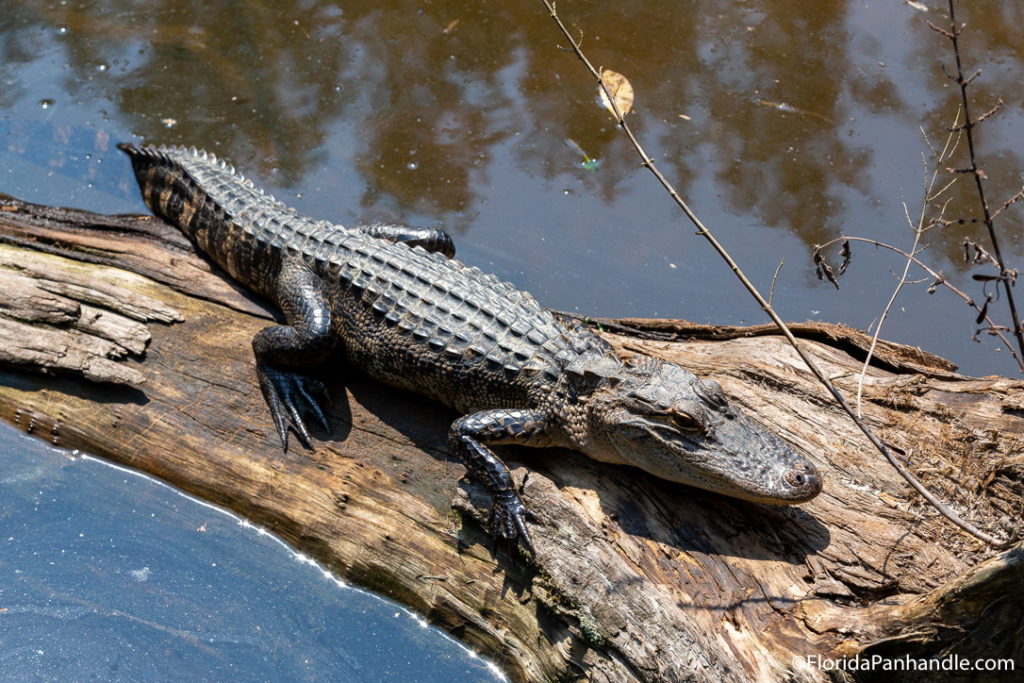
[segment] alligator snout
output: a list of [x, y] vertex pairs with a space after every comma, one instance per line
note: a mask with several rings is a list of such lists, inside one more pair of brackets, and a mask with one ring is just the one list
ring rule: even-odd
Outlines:
[[812, 499], [822, 491], [823, 477], [817, 468], [808, 462], [804, 462], [796, 465], [784, 475], [784, 481], [789, 488], [792, 496], [791, 502], [802, 502]]

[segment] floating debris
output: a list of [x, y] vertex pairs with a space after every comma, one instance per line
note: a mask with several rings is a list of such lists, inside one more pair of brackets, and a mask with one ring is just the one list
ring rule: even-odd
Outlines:
[[600, 160], [592, 158], [573, 140], [567, 137], [564, 141], [567, 146], [579, 154], [584, 160], [579, 164], [589, 172], [593, 173], [597, 171], [600, 164]]
[[799, 108], [783, 102], [777, 102], [761, 99], [756, 102], [764, 106], [770, 107], [782, 112], [795, 114], [813, 117], [829, 123], [835, 122], [830, 118], [812, 111]]
[[[601, 79], [605, 87], [599, 87], [599, 93], [602, 104], [613, 116], [617, 116], [615, 108], [619, 109], [618, 114], [624, 118], [631, 109], [634, 102], [634, 89], [626, 77], [616, 72], [606, 69], [601, 72]], [[606, 88], [612, 99], [610, 100], [605, 92]], [[611, 106], [613, 101], [616, 107]]]

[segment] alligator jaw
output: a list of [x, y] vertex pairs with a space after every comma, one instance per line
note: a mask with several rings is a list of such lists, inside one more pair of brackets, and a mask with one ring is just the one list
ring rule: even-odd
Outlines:
[[821, 492], [823, 477], [814, 465], [793, 450], [778, 437], [732, 407], [716, 383], [702, 380], [675, 364], [653, 359], [639, 357], [623, 366], [616, 385], [607, 384], [595, 391], [588, 404], [591, 435], [600, 435], [600, 439], [591, 439], [587, 449], [595, 459], [631, 464], [660, 478], [755, 502], [784, 505], [809, 501]]

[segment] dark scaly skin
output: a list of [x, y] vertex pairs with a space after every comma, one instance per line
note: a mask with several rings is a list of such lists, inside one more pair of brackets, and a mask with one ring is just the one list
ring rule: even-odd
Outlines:
[[301, 373], [340, 349], [348, 361], [381, 381], [440, 400], [460, 413], [449, 432], [451, 448], [492, 495], [492, 534], [533, 548], [526, 522], [534, 517], [520, 499], [507, 466], [490, 447], [497, 444], [573, 448], [599, 461], [636, 466], [662, 478], [757, 502], [788, 504], [806, 501], [819, 493], [823, 480], [814, 466], [779, 439], [731, 407], [716, 382], [701, 380], [677, 365], [641, 356], [623, 363], [606, 342], [575, 321], [559, 321], [525, 292], [452, 258], [453, 244], [444, 232], [388, 225], [348, 228], [303, 217], [264, 193], [214, 156], [191, 149], [118, 146], [129, 155], [146, 204], [157, 214], [178, 226], [195, 244], [237, 280], [277, 304], [286, 322], [260, 331], [253, 340], [259, 383], [286, 451], [290, 428], [308, 448], [312, 441], [304, 420], [309, 415], [329, 431], [322, 405], [330, 401], [324, 386]]
[[373, 237], [378, 237], [393, 242], [402, 242], [412, 247], [421, 246], [427, 251], [440, 253], [449, 258], [455, 257], [455, 246], [449, 235], [442, 230], [431, 228], [385, 224], [378, 223], [359, 227], [362, 232]]

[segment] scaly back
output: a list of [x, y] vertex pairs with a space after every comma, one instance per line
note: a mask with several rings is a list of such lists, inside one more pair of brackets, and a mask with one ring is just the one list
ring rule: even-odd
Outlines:
[[[146, 204], [157, 214], [179, 226], [199, 247], [241, 283], [275, 300], [276, 278], [283, 258], [290, 254], [304, 259], [326, 284], [348, 359], [388, 383], [420, 391], [452, 405], [455, 394], [465, 397], [463, 408], [500, 402], [494, 387], [520, 385], [517, 375], [542, 373], [551, 382], [581, 353], [595, 346], [605, 351], [597, 338], [582, 328], [571, 333], [529, 294], [498, 278], [445, 256], [368, 236], [364, 232], [306, 218], [272, 198], [212, 154], [192, 149], [119, 146], [130, 155]], [[477, 384], [477, 391], [455, 390], [462, 381]], [[473, 367], [479, 364], [488, 369], [483, 375]]]
[[267, 286], [273, 283], [283, 252], [287, 246], [300, 244], [315, 232], [347, 231], [342, 227], [304, 217], [275, 199], [214, 155], [194, 148], [172, 147], [138, 147], [121, 143], [118, 147], [129, 155], [145, 202], [153, 212], [177, 226], [206, 254], [238, 281], [270, 297]]

